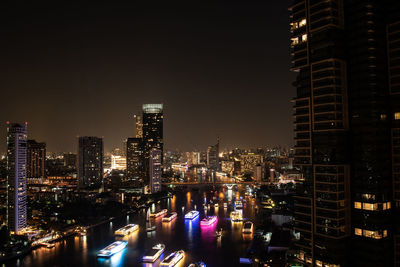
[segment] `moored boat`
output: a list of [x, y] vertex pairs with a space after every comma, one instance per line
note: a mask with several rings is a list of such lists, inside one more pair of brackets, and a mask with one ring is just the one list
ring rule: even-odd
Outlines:
[[230, 217], [233, 222], [238, 222], [243, 220], [241, 211], [232, 211]]
[[123, 236], [128, 235], [133, 232], [139, 229], [139, 225], [135, 224], [129, 224], [119, 229], [114, 232], [115, 235]]
[[243, 226], [242, 232], [245, 234], [251, 234], [253, 231], [253, 223], [250, 221], [248, 221], [244, 223]]
[[160, 212], [156, 213], [152, 213], [150, 214], [150, 218], [156, 218], [161, 216], [167, 214], [168, 210], [166, 209], [161, 210]]
[[142, 258], [144, 262], [154, 262], [161, 256], [165, 249], [165, 245], [163, 244], [158, 244], [154, 246], [153, 246], [151, 250], [147, 252], [145, 256]]
[[167, 266], [171, 267], [176, 265], [178, 262], [182, 260], [184, 256], [184, 252], [183, 250], [179, 250], [179, 251], [174, 252], [168, 255], [160, 264], [160, 266]]
[[162, 221], [165, 222], [169, 222], [173, 220], [177, 217], [177, 213], [176, 212], [173, 212], [169, 213], [163, 217]]

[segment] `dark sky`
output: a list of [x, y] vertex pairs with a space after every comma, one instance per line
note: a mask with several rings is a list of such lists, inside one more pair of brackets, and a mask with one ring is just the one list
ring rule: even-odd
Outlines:
[[163, 5], [150, 1], [153, 5], [135, 4], [116, 4], [116, 0], [102, 3], [56, 6], [21, 5], [10, 7], [0, 3], [0, 28], [1, 32], [0, 55], [0, 79], [1, 97], [0, 108], [1, 134], [0, 151], [6, 151], [6, 121], [28, 121], [29, 138], [47, 142], [48, 152], [76, 151], [76, 135], [104, 136], [105, 151], [122, 146], [122, 139], [132, 135], [133, 129], [132, 115], [140, 111], [142, 103], [164, 103], [164, 136], [166, 148], [187, 150], [204, 149], [220, 136], [222, 147], [253, 147], [271, 145], [290, 145], [292, 141], [292, 112], [290, 100], [294, 95], [294, 89], [291, 84], [295, 76], [289, 72], [288, 7], [290, 0], [268, 0], [262, 1], [245, 0], [220, 2], [216, 1], [190, 1], [186, 4], [170, 3]]

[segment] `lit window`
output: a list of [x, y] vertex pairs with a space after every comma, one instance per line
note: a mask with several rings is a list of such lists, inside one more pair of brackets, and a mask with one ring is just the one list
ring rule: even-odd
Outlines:
[[298, 37], [294, 37], [296, 38], [291, 38], [292, 46], [296, 45], [300, 42], [299, 41]]
[[362, 207], [362, 203], [360, 202], [354, 202], [354, 208], [359, 209], [363, 208]]
[[377, 210], [378, 208], [378, 204], [376, 203], [363, 203], [363, 209], [366, 210], [371, 210], [369, 211]]
[[302, 42], [306, 42], [307, 40], [307, 34], [303, 34], [302, 37]]
[[299, 27], [302, 27], [306, 25], [306, 19], [302, 19], [298, 24]]
[[383, 230], [383, 237], [387, 237], [387, 230]]
[[394, 119], [396, 120], [400, 120], [400, 112], [395, 112], [394, 115]]
[[354, 231], [355, 235], [362, 236], [362, 229], [358, 228], [355, 228]]
[[303, 261], [304, 261], [304, 252], [301, 251], [299, 254], [299, 259]]
[[375, 232], [373, 231], [367, 230], [363, 230], [363, 234], [365, 237], [372, 238], [375, 236]]
[[380, 119], [382, 120], [386, 120], [386, 116], [387, 118], [386, 114], [380, 114]]

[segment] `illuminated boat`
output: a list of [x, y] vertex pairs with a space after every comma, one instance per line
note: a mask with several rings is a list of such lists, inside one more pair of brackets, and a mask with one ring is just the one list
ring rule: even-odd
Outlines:
[[243, 226], [242, 232], [245, 234], [251, 234], [253, 231], [253, 223], [249, 221], [248, 221], [244, 223]]
[[228, 206], [228, 203], [224, 203], [223, 206], [225, 208], [229, 207]]
[[243, 220], [242, 216], [242, 213], [239, 211], [232, 211], [230, 217], [233, 222], [243, 221], [241, 220]]
[[165, 245], [163, 244], [158, 244], [154, 246], [153, 246], [151, 250], [142, 258], [144, 262], [150, 262], [152, 263], [156, 261], [161, 255], [164, 251], [165, 249]]
[[186, 214], [185, 215], [185, 219], [190, 219], [190, 220], [194, 219], [199, 216], [199, 212], [194, 210], [192, 211], [191, 211]]
[[164, 210], [159, 211], [161, 212], [155, 213], [150, 214], [150, 218], [156, 218], [166, 214], [168, 211], [167, 209], [162, 209]]
[[105, 248], [99, 251], [97, 255], [99, 257], [110, 257], [115, 254], [121, 251], [127, 246], [128, 242], [126, 241], [116, 241]]
[[177, 217], [177, 213], [176, 212], [172, 212], [170, 213], [169, 213], [165, 216], [163, 217], [162, 221], [165, 222], [169, 222], [176, 218]]
[[239, 200], [240, 201], [235, 201], [235, 207], [237, 208], [241, 208], [239, 209], [243, 208], [243, 205], [241, 201]]
[[135, 224], [129, 224], [115, 231], [114, 234], [119, 236], [123, 236], [128, 235], [133, 232], [139, 229], [139, 225]]
[[199, 222], [201, 223], [199, 224], [206, 226], [214, 224], [216, 221], [217, 223], [217, 216], [208, 216]]
[[174, 252], [168, 255], [160, 264], [160, 266], [175, 266], [182, 258], [183, 260], [184, 255], [184, 251], [183, 250], [179, 250], [179, 251]]
[[214, 205], [214, 208], [218, 208], [219, 206], [218, 202], [217, 204], [216, 202]]

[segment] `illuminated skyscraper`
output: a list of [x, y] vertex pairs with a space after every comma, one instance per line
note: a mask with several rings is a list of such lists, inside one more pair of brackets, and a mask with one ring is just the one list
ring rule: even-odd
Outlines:
[[137, 138], [141, 138], [143, 137], [143, 133], [142, 118], [140, 115], [134, 115], [134, 124], [135, 122], [134, 129], [134, 136]]
[[162, 166], [162, 155], [161, 150], [157, 149], [152, 149], [150, 152], [150, 160], [149, 164], [150, 168], [150, 187], [151, 193], [153, 193], [161, 191], [161, 186]]
[[78, 179], [79, 187], [92, 187], [96, 188], [102, 186], [103, 182], [103, 139], [97, 137], [85, 136], [83, 137], [79, 137], [78, 156]]
[[[395, 84], [398, 80], [399, 68], [393, 68], [392, 91], [388, 87], [389, 76], [388, 68], [398, 63], [398, 25], [400, 16], [395, 6], [400, 1], [382, 0], [294, 0], [291, 8], [291, 38], [292, 70], [297, 72], [296, 87], [298, 96], [294, 99], [295, 157], [294, 164], [302, 170], [304, 182], [296, 186], [298, 190], [295, 200], [295, 231], [300, 232], [300, 239], [296, 243], [298, 259], [308, 266], [393, 266], [394, 239], [396, 235], [393, 203], [399, 206], [400, 201], [393, 202], [393, 184], [400, 180], [397, 174], [398, 152], [395, 146], [400, 132], [395, 114], [400, 111]], [[392, 52], [387, 53], [388, 44]]]
[[127, 150], [126, 155], [127, 155], [126, 159], [127, 163], [126, 162], [127, 170], [127, 180], [130, 181], [139, 181], [143, 182], [144, 176], [144, 158], [143, 143], [141, 138], [128, 138], [127, 141]]
[[21, 230], [27, 226], [27, 183], [26, 178], [27, 156], [27, 123], [11, 123], [7, 122], [7, 222], [10, 233], [18, 234]]
[[149, 166], [150, 152], [153, 148], [160, 150], [163, 155], [163, 104], [143, 104], [143, 123], [142, 127], [143, 133], [144, 165], [145, 175], [146, 179], [145, 184], [149, 184]]
[[45, 176], [45, 171], [46, 149], [46, 143], [39, 143], [34, 140], [28, 140], [27, 143], [27, 178], [39, 179], [43, 179]]
[[219, 138], [217, 144], [208, 147], [207, 152], [207, 166], [209, 170], [214, 171], [218, 171], [220, 170], [219, 155]]

